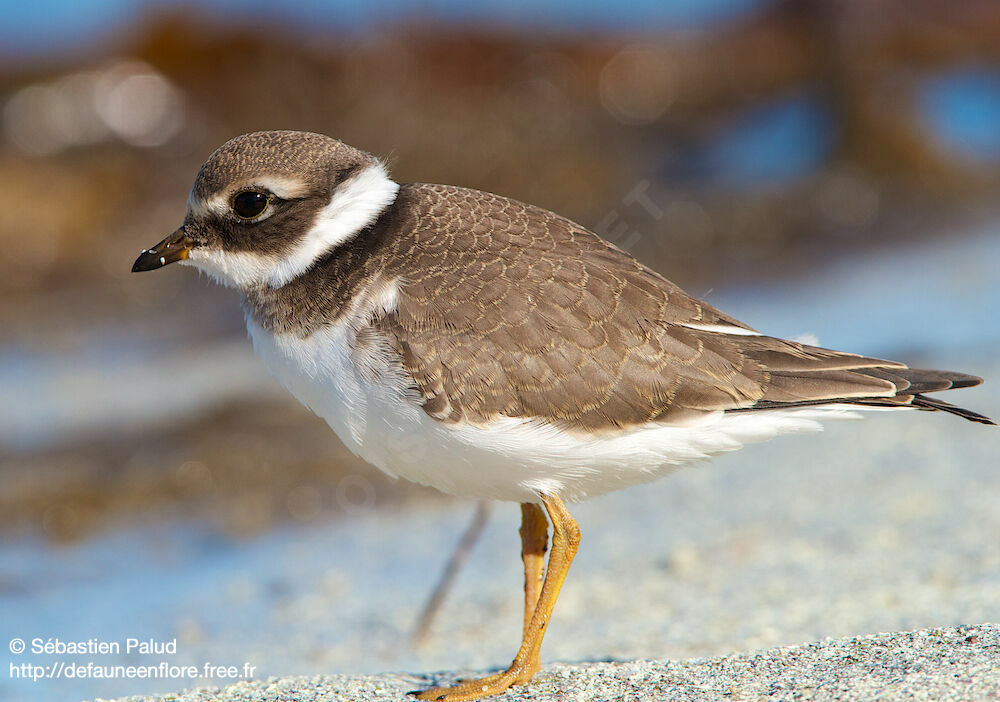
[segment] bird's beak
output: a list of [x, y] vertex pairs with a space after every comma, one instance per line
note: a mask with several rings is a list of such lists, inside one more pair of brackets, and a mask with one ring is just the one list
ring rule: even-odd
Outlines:
[[187, 259], [194, 242], [186, 234], [184, 227], [181, 227], [151, 248], [142, 251], [132, 266], [132, 272], [140, 272], [158, 269], [168, 264]]

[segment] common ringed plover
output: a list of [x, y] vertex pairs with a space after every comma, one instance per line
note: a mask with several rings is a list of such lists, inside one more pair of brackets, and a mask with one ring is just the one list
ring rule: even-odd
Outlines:
[[[523, 639], [510, 668], [494, 676], [418, 693], [420, 699], [472, 700], [528, 682], [539, 669], [542, 637], [580, 538], [577, 526], [564, 504], [657, 479], [679, 466], [782, 434], [820, 429], [820, 422], [870, 408], [941, 411], [987, 425], [989, 418], [929, 396], [930, 392], [978, 385], [982, 379], [962, 373], [908, 368], [905, 364], [826, 349], [763, 334], [694, 297], [582, 226], [547, 210], [490, 193], [443, 185], [395, 183], [377, 158], [325, 135], [274, 130], [244, 135], [223, 144], [202, 166], [189, 197], [184, 225], [138, 257], [132, 271], [149, 271], [174, 262], [192, 265], [240, 292], [253, 348], [290, 392], [327, 422], [350, 450], [385, 472], [456, 495], [519, 502], [525, 582]], [[548, 515], [553, 532], [547, 567]]]

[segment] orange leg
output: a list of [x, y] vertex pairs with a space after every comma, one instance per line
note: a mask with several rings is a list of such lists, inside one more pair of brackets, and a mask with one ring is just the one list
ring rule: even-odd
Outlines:
[[[459, 702], [477, 699], [501, 693], [513, 685], [527, 683], [540, 668], [540, 649], [546, 627], [550, 618], [561, 587], [578, 547], [580, 536], [578, 526], [557, 496], [541, 496], [544, 506], [553, 527], [552, 546], [543, 583], [531, 616], [524, 628], [521, 647], [510, 666], [503, 672], [477, 680], [465, 681], [454, 687], [437, 687], [419, 693], [417, 697], [422, 700], [437, 700], [445, 702]], [[522, 553], [526, 572], [525, 603], [527, 608], [534, 597], [532, 592], [537, 590], [537, 576], [533, 579], [529, 570], [537, 571], [540, 567], [539, 542], [539, 522], [544, 527], [544, 516], [535, 505], [522, 505]]]
[[[544, 580], [544, 564], [545, 554], [548, 547], [548, 524], [544, 511], [535, 503], [521, 503], [522, 523], [519, 531], [522, 543], [522, 558], [524, 569], [524, 616], [522, 638], [527, 638], [532, 618], [538, 603]], [[541, 668], [540, 651], [536, 649], [534, 659], [529, 662], [531, 676]]]

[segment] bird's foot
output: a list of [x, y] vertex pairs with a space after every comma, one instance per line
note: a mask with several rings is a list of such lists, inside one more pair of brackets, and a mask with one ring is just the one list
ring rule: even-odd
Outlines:
[[416, 698], [420, 700], [435, 700], [441, 702], [463, 702], [469, 700], [474, 700], [495, 695], [502, 693], [512, 686], [525, 684], [530, 681], [540, 666], [536, 665], [526, 666], [520, 666], [513, 664], [506, 671], [479, 679], [460, 681], [457, 685], [449, 687], [445, 686], [432, 688], [415, 693]]

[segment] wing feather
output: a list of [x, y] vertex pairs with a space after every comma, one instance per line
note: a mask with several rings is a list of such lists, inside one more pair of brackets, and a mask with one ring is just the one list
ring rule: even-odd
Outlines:
[[404, 364], [423, 396], [427, 413], [440, 421], [485, 424], [501, 416], [543, 421], [591, 431], [605, 431], [657, 421], [671, 422], [706, 413], [847, 402], [920, 405], [919, 393], [975, 384], [979, 379], [962, 374], [908, 369], [905, 364], [835, 351], [762, 335], [691, 295], [584, 228], [548, 211], [495, 195], [445, 186], [410, 184], [400, 188], [397, 227], [404, 232], [395, 253], [401, 285], [395, 309], [374, 322], [396, 342]]

